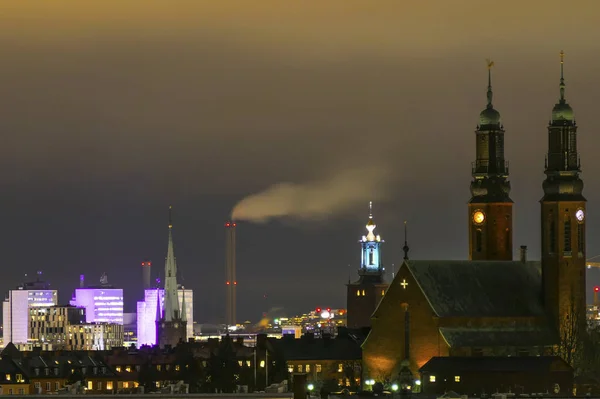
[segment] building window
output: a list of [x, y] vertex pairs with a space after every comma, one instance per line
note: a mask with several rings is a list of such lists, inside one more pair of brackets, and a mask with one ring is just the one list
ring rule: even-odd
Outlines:
[[36, 389], [40, 388], [40, 382], [36, 382], [35, 381], [34, 386]]
[[359, 296], [360, 296], [360, 290], [357, 290], [356, 295]]
[[19, 394], [22, 395], [24, 394], [24, 388], [19, 388], [18, 391]]
[[460, 376], [455, 376], [454, 379], [455, 382], [460, 382]]
[[371, 248], [369, 254], [369, 265], [374, 265], [374, 253], [373, 248]]
[[52, 383], [48, 382], [46, 384], [46, 390], [47, 392], [51, 391], [51, 384]]
[[100, 392], [102, 389], [102, 382], [98, 382], [97, 384], [97, 388]]
[[156, 367], [158, 371], [161, 371], [162, 368], [161, 365], [157, 365]]
[[365, 290], [362, 290], [362, 296], [365, 296]]
[[55, 391], [58, 391], [60, 388], [60, 382], [55, 382]]
[[239, 360], [238, 363], [238, 364], [241, 368], [243, 365], [243, 361]]
[[131, 372], [131, 367], [130, 366], [126, 366], [125, 371], [127, 372]]
[[297, 370], [298, 372], [302, 372], [302, 365], [297, 365]]
[[17, 381], [19, 383], [24, 382], [24, 380], [22, 374], [16, 374], [16, 383]]
[[435, 383], [436, 382], [436, 378], [435, 375], [430, 375], [429, 380], [429, 382]]
[[475, 244], [476, 252], [481, 252], [482, 250], [482, 231], [481, 229], [477, 229], [475, 233]]
[[308, 363], [305, 367], [305, 370], [307, 373], [310, 372], [310, 366]]
[[338, 372], [343, 372], [343, 364], [341, 363], [339, 364], [338, 365]]
[[571, 251], [571, 222], [569, 217], [566, 217], [564, 223], [564, 252], [566, 253], [570, 253]]
[[92, 381], [88, 381], [88, 382], [87, 386], [88, 390], [93, 390], [93, 383]]
[[10, 374], [6, 374], [5, 377], [6, 381], [11, 381], [11, 376]]
[[293, 373], [294, 369], [293, 366], [289, 365], [291, 366], [288, 366], [288, 371], [289, 373]]
[[127, 382], [123, 382], [123, 388], [127, 389], [128, 387], [129, 389], [129, 382], [125, 381]]
[[321, 373], [322, 370], [321, 365], [322, 364], [316, 364], [316, 371], [317, 373]]
[[383, 297], [385, 295], [385, 291], [386, 290], [382, 289], [381, 294]]
[[108, 381], [106, 385], [106, 389], [108, 390], [112, 390], [113, 388], [113, 383], [112, 381]]
[[[175, 371], [180, 371], [180, 365], [176, 365], [175, 367]], [[241, 367], [241, 364], [240, 365]]]
[[577, 225], [577, 232], [578, 248], [578, 252], [579, 254], [583, 254], [585, 249], [585, 244], [584, 246], [585, 241], [584, 232], [585, 231], [583, 223], [581, 223]]
[[265, 367], [265, 362], [266, 361], [262, 360], [260, 362], [260, 367], [263, 368]]
[[121, 367], [120, 366], [116, 366], [115, 370], [118, 372], [121, 372]]

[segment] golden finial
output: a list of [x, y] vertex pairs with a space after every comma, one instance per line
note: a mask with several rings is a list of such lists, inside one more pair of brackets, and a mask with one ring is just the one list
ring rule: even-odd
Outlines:
[[487, 67], [489, 71], [494, 65], [494, 62], [492, 60], [488, 59], [486, 59]]
[[561, 50], [560, 55], [560, 61], [562, 65], [564, 62], [564, 51]]

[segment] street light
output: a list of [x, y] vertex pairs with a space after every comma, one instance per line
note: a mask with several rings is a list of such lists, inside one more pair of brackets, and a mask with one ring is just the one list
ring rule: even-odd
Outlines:
[[399, 388], [398, 384], [394, 383], [393, 385], [392, 383], [391, 389], [392, 387], [392, 391], [396, 392]]
[[314, 389], [314, 385], [311, 383], [307, 385], [307, 387], [309, 391], [313, 391]]

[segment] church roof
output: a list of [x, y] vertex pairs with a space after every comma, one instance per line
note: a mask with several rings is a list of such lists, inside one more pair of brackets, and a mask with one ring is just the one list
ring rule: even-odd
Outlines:
[[490, 328], [481, 328], [441, 327], [440, 332], [450, 347], [458, 348], [463, 347], [514, 346], [530, 347], [539, 346], [547, 346], [556, 344], [559, 340], [557, 333], [552, 330], [548, 327], [541, 326], [529, 327], [510, 328], [506, 327]]
[[407, 267], [415, 279], [437, 315], [441, 317], [463, 316], [472, 317], [523, 317], [544, 315], [544, 309], [541, 300], [541, 262], [501, 261], [444, 261], [408, 260], [400, 267]]
[[552, 371], [572, 371], [572, 368], [564, 360], [557, 356], [549, 356], [491, 357], [433, 357], [418, 370], [422, 373], [447, 372], [520, 372], [543, 371], [547, 372]]

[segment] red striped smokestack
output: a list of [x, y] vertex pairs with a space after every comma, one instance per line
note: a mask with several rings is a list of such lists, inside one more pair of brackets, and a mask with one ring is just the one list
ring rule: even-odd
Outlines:
[[232, 221], [225, 222], [226, 242], [225, 264], [226, 272], [225, 286], [226, 292], [226, 323], [228, 327], [236, 325], [236, 289], [237, 285], [236, 274], [236, 223]]

